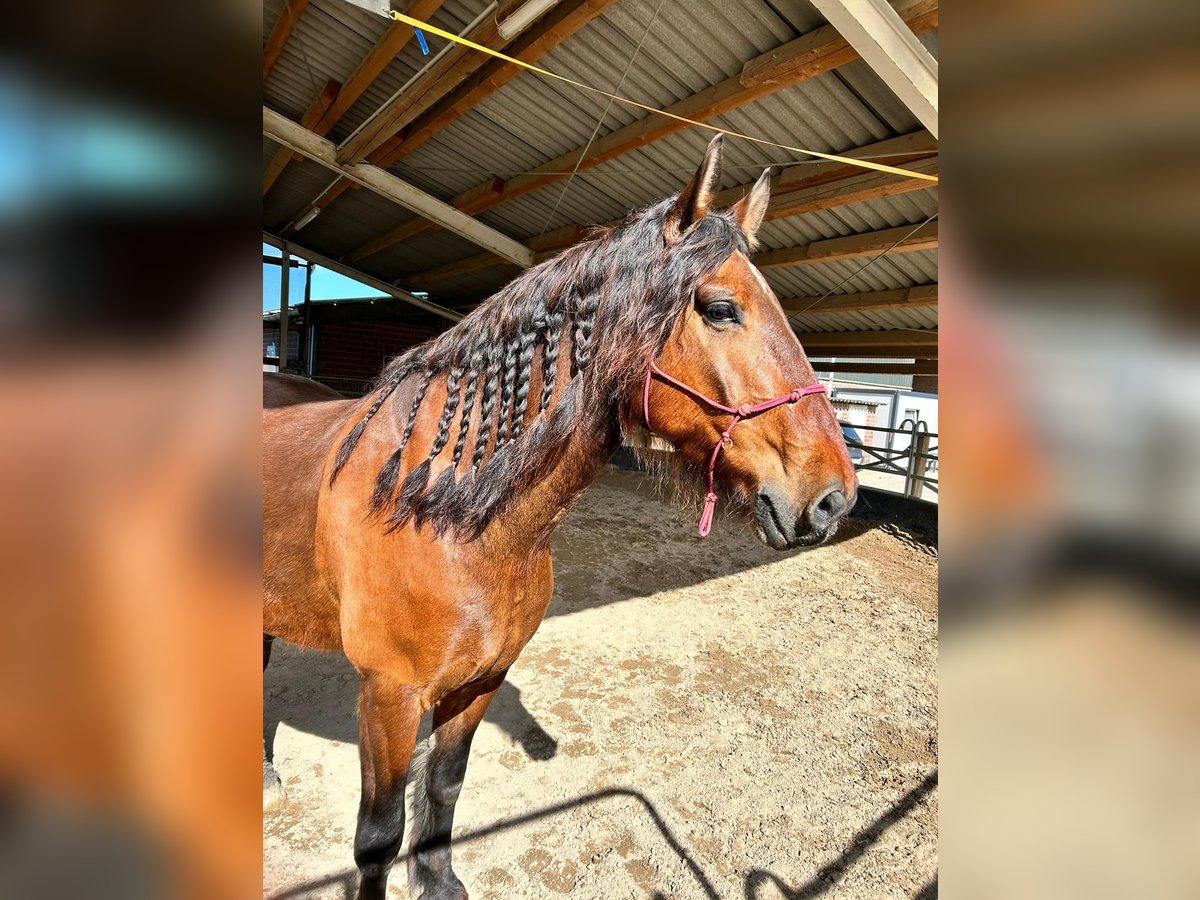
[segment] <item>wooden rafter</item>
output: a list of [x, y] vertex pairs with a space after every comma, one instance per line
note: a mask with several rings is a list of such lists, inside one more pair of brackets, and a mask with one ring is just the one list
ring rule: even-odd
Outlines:
[[910, 363], [852, 362], [813, 362], [813, 368], [818, 372], [880, 374], [919, 375], [938, 375], [938, 362], [934, 358], [925, 360], [915, 360]]
[[829, 313], [854, 312], [883, 309], [914, 308], [936, 306], [938, 302], [938, 284], [931, 284], [909, 288], [837, 295], [822, 298], [810, 297], [788, 298], [780, 301], [787, 313]]
[[885, 0], [811, 0], [814, 4], [843, 35], [882, 80], [910, 110], [934, 135], [938, 135], [938, 63]]
[[819, 357], [829, 356], [913, 358], [918, 359], [936, 359], [938, 355], [938, 333], [936, 329], [906, 329], [871, 331], [814, 332], [797, 331], [797, 336], [808, 355]]
[[[697, 121], [706, 121], [857, 58], [857, 54], [831, 26], [823, 26], [800, 39], [757, 57], [746, 64], [741, 75], [735, 75], [666, 108], [668, 113]], [[582, 147], [556, 157], [528, 173], [504, 181], [501, 193], [486, 209], [490, 209], [561, 180], [571, 171], [583, 171], [687, 128], [687, 123], [664, 116], [649, 114]], [[937, 0], [899, 0], [897, 10], [906, 21], [911, 19], [915, 27], [936, 27]], [[750, 85], [743, 81], [746, 71], [768, 58], [779, 72], [757, 78]], [[802, 56], [808, 61], [804, 64], [787, 68], [794, 56]], [[813, 56], [813, 46], [829, 51]], [[361, 259], [359, 247], [350, 255]]]
[[[519, 66], [480, 56], [484, 64], [453, 91], [435, 104], [400, 135], [394, 135], [367, 155], [367, 161], [385, 168], [451, 124], [522, 71]], [[581, 29], [612, 5], [617, 0], [564, 0], [508, 46], [505, 52], [526, 62], [534, 62]], [[435, 226], [422, 221], [417, 229], [411, 231], [407, 223], [352, 251], [346, 258], [359, 260]], [[314, 208], [326, 208], [347, 190], [357, 187], [352, 181], [340, 180], [295, 216], [298, 222]]]
[[263, 111], [263, 131], [265, 135], [329, 169], [351, 179], [400, 205], [440, 224], [462, 237], [525, 267], [533, 263], [533, 255], [529, 248], [376, 166], [365, 163], [341, 164], [336, 163], [336, 148], [332, 143], [264, 106]]
[[264, 45], [262, 75], [264, 83], [267, 80], [298, 20], [301, 14], [308, 5], [309, 0], [284, 0], [280, 13]]
[[892, 253], [903, 253], [937, 248], [938, 242], [938, 224], [933, 220], [915, 229], [908, 225], [871, 232], [822, 240], [792, 248], [761, 252], [754, 255], [753, 260], [759, 268], [796, 267], [858, 258], [888, 250]]
[[[404, 281], [422, 286], [508, 263], [492, 253], [482, 253], [406, 277]], [[583, 226], [572, 224], [536, 237], [525, 243], [533, 253], [534, 265], [552, 257], [562, 250], [576, 243], [584, 236], [586, 230]]]
[[[315, 133], [324, 133], [321, 129], [327, 119], [340, 87], [338, 82], [329, 80], [320, 93], [303, 115], [300, 121], [301, 126]], [[269, 163], [263, 177], [263, 195], [268, 192], [295, 154], [289, 148], [281, 146]]]
[[[392, 97], [369, 118], [338, 150], [338, 162], [348, 162], [367, 158], [418, 116], [427, 111], [439, 100], [454, 90], [489, 61], [490, 57], [458, 44], [450, 44], [414, 81]], [[503, 50], [511, 40], [500, 34], [499, 26], [502, 16], [498, 13], [483, 17], [463, 38], [493, 50]], [[409, 13], [416, 18], [424, 18], [416, 13]]]
[[[826, 209], [863, 199], [863, 181], [856, 168], [841, 165], [846, 177], [833, 181], [826, 180], [816, 185], [785, 193], [783, 212], [776, 207], [773, 199], [767, 215], [768, 220], [796, 214], [799, 198], [809, 191], [818, 192], [815, 208]], [[435, 268], [406, 276], [406, 282], [419, 286], [504, 264], [504, 260], [492, 254], [482, 253]], [[413, 219], [347, 255], [347, 261], [357, 261], [430, 228], [425, 220]], [[564, 248], [582, 237], [586, 229], [579, 225], [569, 225], [528, 242], [538, 255], [535, 262]], [[864, 236], [862, 252], [855, 252], [852, 244], [815, 247], [813, 263], [857, 256], [888, 246], [868, 236]], [[451, 204], [466, 212], [475, 212], [498, 191], [497, 179], [490, 183], [486, 192], [476, 189], [455, 199]], [[748, 184], [718, 193], [714, 206], [725, 206], [735, 202], [752, 187]], [[920, 231], [896, 250], [902, 252], [930, 247], [927, 231]], [[871, 186], [872, 196], [884, 196], [886, 192], [897, 193], [910, 188], [906, 185], [889, 184], [881, 194], [879, 186]], [[926, 188], [929, 183], [914, 179], [901, 179]], [[760, 254], [754, 261], [767, 260], [770, 267], [771, 255]], [[901, 229], [889, 237], [892, 242], [906, 232]], [[864, 152], [889, 142], [882, 142], [854, 152]], [[775, 180], [782, 181], [792, 170], [788, 169]], [[801, 211], [812, 211], [809, 203]], [[888, 180], [899, 177], [884, 175]]]
[[[303, 126], [321, 136], [325, 136], [399, 53], [412, 37], [414, 27], [395, 21], [379, 39], [342, 86], [335, 86], [332, 97], [328, 97], [329, 85], [337, 83], [330, 81], [300, 121]], [[263, 190], [264, 196], [295, 154], [287, 148], [281, 148], [272, 159], [264, 175]], [[410, 14], [424, 20], [433, 15], [445, 0], [414, 0]], [[332, 196], [325, 203], [332, 202]]]
[[[387, 151], [380, 164], [390, 165], [403, 155], [416, 149], [525, 70], [519, 66], [493, 58], [453, 92], [441, 100], [406, 128], [391, 146], [385, 145], [379, 149]], [[505, 50], [507, 54], [526, 63], [534, 63], [610, 8], [617, 0], [563, 0], [534, 26], [519, 37]]]

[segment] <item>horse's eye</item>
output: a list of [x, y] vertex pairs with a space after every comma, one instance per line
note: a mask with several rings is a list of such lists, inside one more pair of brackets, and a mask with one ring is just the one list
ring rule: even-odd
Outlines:
[[704, 314], [709, 321], [720, 323], [730, 323], [738, 321], [737, 310], [731, 303], [718, 301], [708, 304], [704, 309]]

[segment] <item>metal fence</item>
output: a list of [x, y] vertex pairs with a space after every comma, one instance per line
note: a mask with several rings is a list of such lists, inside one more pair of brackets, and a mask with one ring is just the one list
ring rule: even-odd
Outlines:
[[938, 453], [937, 434], [930, 432], [925, 420], [904, 419], [899, 428], [891, 428], [847, 422], [841, 424], [858, 432], [864, 431], [907, 436], [908, 442], [902, 447], [877, 446], [858, 441], [844, 434], [847, 446], [861, 451], [861, 458], [854, 463], [856, 470], [878, 472], [901, 476], [904, 480], [903, 492], [906, 496], [921, 498], [927, 488], [936, 495], [938, 491]]

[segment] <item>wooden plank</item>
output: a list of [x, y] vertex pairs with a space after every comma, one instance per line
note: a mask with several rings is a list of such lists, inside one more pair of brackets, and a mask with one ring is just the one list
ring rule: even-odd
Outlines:
[[938, 360], [930, 359], [928, 360], [916, 360], [910, 363], [852, 362], [812, 362], [815, 372], [879, 374], [916, 375], [929, 375], [936, 376], [938, 372]]
[[[798, 73], [815, 73], [828, 70], [860, 58], [859, 54], [831, 23], [815, 30], [754, 59], [744, 67], [741, 76], [742, 84], [749, 87], [791, 79]], [[891, 6], [915, 34], [937, 28], [938, 0], [901, 0]]]
[[914, 230], [913, 226], [907, 225], [872, 232], [822, 240], [792, 248], [756, 253], [753, 258], [755, 265], [762, 269], [803, 266], [857, 258], [889, 250], [895, 254], [936, 248], [938, 244], [938, 222], [932, 221]]
[[[338, 94], [340, 86], [337, 81], [329, 80], [303, 116], [300, 123], [304, 127], [315, 132], [327, 120], [330, 109]], [[294, 156], [294, 152], [286, 147], [281, 147], [269, 163], [263, 178], [263, 194], [265, 195]]]
[[812, 0], [813, 4], [844, 37], [880, 78], [935, 137], [938, 133], [938, 63], [886, 0]]
[[[435, 104], [405, 129], [403, 135], [394, 135], [391, 142], [379, 148], [383, 155], [370, 160], [384, 166], [390, 165], [404, 154], [413, 151], [524, 71], [520, 66], [492, 58], [455, 90]], [[505, 50], [508, 55], [527, 63], [535, 63], [542, 57], [588, 24], [614, 4], [617, 0], [563, 0], [536, 24], [511, 43]]]
[[533, 255], [529, 248], [380, 168], [366, 163], [339, 165], [336, 161], [336, 149], [332, 143], [264, 106], [263, 111], [263, 130], [264, 134], [328, 168], [348, 177], [403, 206], [445, 227], [464, 238], [521, 266], [531, 266]]
[[788, 298], [780, 301], [784, 310], [790, 313], [832, 313], [886, 309], [936, 306], [938, 302], [938, 284], [933, 284], [904, 289], [835, 295], [823, 298], [807, 297]]
[[262, 74], [263, 82], [267, 80], [301, 14], [308, 5], [309, 0], [286, 0], [264, 46]]

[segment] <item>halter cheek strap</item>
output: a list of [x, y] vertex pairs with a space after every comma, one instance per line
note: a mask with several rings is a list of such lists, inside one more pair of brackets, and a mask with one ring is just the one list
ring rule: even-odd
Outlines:
[[798, 388], [786, 394], [755, 404], [743, 404], [735, 408], [723, 404], [705, 395], [664, 372], [652, 360], [648, 363], [643, 392], [643, 408], [646, 427], [653, 434], [650, 418], [649, 400], [651, 381], [656, 378], [701, 403], [733, 416], [732, 420], [723, 432], [713, 448], [707, 469], [707, 491], [703, 510], [697, 531], [701, 537], [707, 536], [711, 528], [717, 497], [714, 486], [716, 462], [722, 449], [731, 444], [731, 433], [739, 422], [784, 404], [797, 402], [803, 396], [820, 393], [827, 393], [827, 388], [821, 383], [802, 388]]

